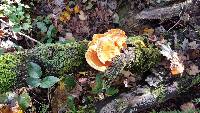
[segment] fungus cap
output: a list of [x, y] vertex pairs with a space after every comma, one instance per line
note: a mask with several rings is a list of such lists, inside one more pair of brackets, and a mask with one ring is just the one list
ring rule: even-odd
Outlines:
[[126, 38], [125, 32], [119, 29], [110, 29], [112, 30], [107, 30], [109, 31], [103, 34], [94, 34], [92, 39], [93, 40], [88, 43], [88, 49], [85, 55], [86, 60], [89, 65], [95, 69], [101, 71], [105, 71], [107, 67], [111, 65], [111, 60], [117, 55], [119, 55], [122, 48], [126, 48], [126, 42], [127, 36]]

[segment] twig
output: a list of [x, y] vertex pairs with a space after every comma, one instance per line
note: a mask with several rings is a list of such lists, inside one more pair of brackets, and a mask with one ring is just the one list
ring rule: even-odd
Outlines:
[[172, 27], [167, 30], [167, 32], [168, 32], [173, 29], [176, 25], [178, 25], [181, 20], [180, 18]]
[[[17, 32], [18, 34], [27, 38], [39, 44], [43, 44], [42, 43], [38, 41], [33, 38], [32, 38], [29, 36], [21, 32]], [[12, 29], [12, 26], [11, 26], [6, 22], [4, 20], [0, 19], [1, 22], [7, 26]]]
[[42, 44], [42, 43], [34, 39], [27, 35], [20, 32], [16, 32], [23, 36], [33, 41], [39, 43], [37, 44]]

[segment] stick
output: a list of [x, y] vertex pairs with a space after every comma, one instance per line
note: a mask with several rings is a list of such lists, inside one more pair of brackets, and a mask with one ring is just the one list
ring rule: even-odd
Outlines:
[[[18, 34], [27, 38], [41, 45], [42, 43], [27, 35], [21, 32], [17, 32]], [[11, 26], [6, 22], [4, 20], [0, 19], [1, 22], [7, 26], [12, 29], [12, 26]]]

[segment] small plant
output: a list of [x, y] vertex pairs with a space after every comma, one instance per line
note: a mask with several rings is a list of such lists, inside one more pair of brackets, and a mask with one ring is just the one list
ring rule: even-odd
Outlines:
[[74, 102], [74, 97], [72, 96], [68, 96], [67, 99], [67, 103], [69, 110], [70, 113], [77, 113], [77, 109]]
[[53, 42], [54, 39], [52, 38], [56, 35], [57, 31], [55, 27], [52, 23], [49, 16], [45, 17], [39, 16], [34, 20], [33, 25], [33, 27], [39, 29], [41, 33], [42, 36], [43, 34], [44, 38], [40, 40], [44, 41], [42, 42], [46, 41], [45, 42], [49, 43]]
[[30, 105], [31, 101], [31, 98], [28, 93], [25, 92], [23, 93], [18, 96], [17, 97], [18, 102], [20, 107], [22, 110], [26, 110]]
[[9, 19], [9, 23], [12, 27], [14, 32], [17, 32], [31, 30], [29, 29], [33, 26], [31, 26], [31, 20], [30, 15], [24, 10], [31, 8], [27, 5], [23, 4], [19, 2], [15, 3], [9, 2], [7, 1], [6, 3], [6, 0], [4, 4], [0, 6], [0, 11], [4, 12], [3, 13], [3, 15], [7, 16]]
[[65, 87], [67, 90], [72, 90], [76, 85], [76, 81], [74, 76], [69, 75], [63, 78], [63, 79]]
[[92, 92], [95, 94], [99, 94], [100, 93], [105, 92], [106, 95], [111, 96], [117, 93], [118, 93], [118, 89], [115, 88], [110, 86], [106, 85], [106, 81], [104, 80], [103, 79], [103, 75], [97, 75], [95, 81], [95, 87], [92, 88]]
[[49, 88], [51, 87], [60, 80], [59, 78], [52, 76], [47, 76], [43, 78], [41, 78], [42, 74], [41, 68], [38, 64], [31, 62], [28, 64], [28, 72], [29, 76], [26, 81], [27, 81], [28, 85], [29, 85], [34, 88], [38, 87], [45, 88]]
[[41, 105], [41, 109], [40, 113], [46, 113], [49, 107], [49, 105], [43, 104]]
[[191, 101], [197, 104], [199, 104], [200, 102], [200, 98], [195, 98], [195, 99]]

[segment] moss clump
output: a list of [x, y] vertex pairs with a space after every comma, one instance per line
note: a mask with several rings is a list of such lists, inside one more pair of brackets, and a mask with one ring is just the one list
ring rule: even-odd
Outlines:
[[166, 90], [164, 86], [162, 85], [159, 86], [159, 87], [151, 89], [153, 90], [151, 91], [155, 98], [156, 97], [160, 103], [161, 102], [164, 100], [166, 92], [164, 91]]
[[135, 51], [135, 58], [132, 68], [133, 71], [137, 73], [137, 72], [142, 73], [140, 72], [144, 72], [155, 66], [161, 59], [161, 55], [158, 49], [152, 48], [136, 48]]
[[85, 60], [85, 56], [86, 46], [84, 43], [70, 42], [72, 43], [62, 44], [58, 43], [54, 44], [48, 44], [40, 46], [30, 51], [29, 50], [28, 60], [35, 60], [41, 62], [48, 73], [48, 70], [51, 74], [51, 72], [55, 72], [59, 74], [62, 74], [66, 72], [70, 71], [76, 67], [80, 66]]
[[56, 44], [50, 44], [42, 45], [33, 49], [29, 50], [27, 50], [15, 53], [14, 54], [8, 53], [4, 55], [0, 56], [0, 94], [9, 91], [13, 88], [15, 87], [16, 83], [18, 87], [19, 83], [17, 83], [18, 79], [22, 79], [26, 78], [27, 70], [27, 62], [33, 62], [37, 63], [42, 67], [44, 74], [54, 74], [61, 75], [66, 72], [68, 72], [77, 68], [85, 61], [84, 57], [86, 49], [86, 44], [82, 43], [72, 42], [71, 43], [63, 44], [58, 43]]
[[17, 73], [17, 71], [16, 70], [18, 65], [20, 61], [17, 57], [17, 55], [10, 54], [7, 54], [0, 56], [0, 94], [10, 91], [11, 89], [15, 84]]

